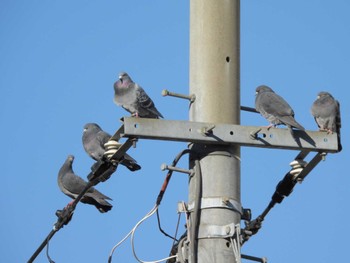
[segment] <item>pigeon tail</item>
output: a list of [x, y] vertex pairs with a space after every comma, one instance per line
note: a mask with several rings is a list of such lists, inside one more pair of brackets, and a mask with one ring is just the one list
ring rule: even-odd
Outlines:
[[99, 212], [103, 213], [107, 212], [111, 210], [113, 206], [108, 202], [104, 199], [102, 198], [98, 198], [94, 196], [87, 196], [85, 195], [81, 200], [82, 203], [93, 205], [99, 210]]
[[295, 141], [299, 147], [302, 147], [300, 140], [300, 138], [295, 135], [293, 128], [291, 125], [287, 124], [287, 127], [290, 133]]
[[291, 116], [282, 116], [284, 117], [279, 117], [280, 121], [284, 123], [285, 125], [293, 127], [303, 131], [305, 131], [305, 128], [301, 125]]
[[130, 160], [124, 159], [119, 163], [123, 165], [131, 171], [136, 171], [141, 169], [141, 166], [134, 162]]
[[136, 171], [141, 169], [141, 166], [137, 164], [137, 161], [129, 155], [125, 153], [120, 163], [121, 164], [123, 165], [131, 171]]

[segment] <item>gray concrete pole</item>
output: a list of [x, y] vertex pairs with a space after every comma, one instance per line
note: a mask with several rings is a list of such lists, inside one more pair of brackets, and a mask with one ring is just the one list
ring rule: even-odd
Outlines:
[[[190, 0], [190, 93], [196, 96], [196, 101], [190, 105], [190, 120], [200, 122], [240, 124], [240, 91], [239, 87], [240, 77], [240, 39], [239, 35], [240, 29], [240, 0]], [[236, 262], [230, 237], [234, 230], [232, 226], [240, 223], [240, 214], [234, 208], [240, 208], [240, 146], [231, 146], [233, 147], [194, 144], [190, 147], [197, 152], [190, 157], [190, 167], [195, 169], [196, 173], [189, 181], [189, 206], [194, 206], [190, 215], [193, 232], [191, 230], [190, 263], [228, 263]], [[198, 207], [198, 196], [201, 197], [201, 207], [200, 211], [195, 212]], [[201, 179], [197, 177], [201, 170]], [[215, 127], [212, 131], [215, 137]]]

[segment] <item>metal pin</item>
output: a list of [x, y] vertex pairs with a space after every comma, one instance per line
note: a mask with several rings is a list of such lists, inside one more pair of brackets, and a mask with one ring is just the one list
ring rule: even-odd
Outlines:
[[137, 139], [134, 139], [132, 142], [132, 147], [135, 148], [136, 148]]
[[172, 166], [168, 166], [168, 165], [164, 163], [161, 165], [161, 169], [162, 171], [167, 170], [174, 171], [182, 173], [185, 173], [191, 175], [193, 174], [193, 170], [192, 169], [190, 170], [176, 167]]
[[194, 94], [188, 95], [187, 95], [176, 93], [171, 92], [165, 89], [163, 90], [162, 91], [162, 96], [169, 96], [185, 99], [189, 100], [191, 103], [195, 101], [195, 96]]
[[251, 132], [250, 134], [250, 138], [254, 140], [258, 139], [257, 138], [257, 134], [263, 129], [260, 128], [256, 130]]

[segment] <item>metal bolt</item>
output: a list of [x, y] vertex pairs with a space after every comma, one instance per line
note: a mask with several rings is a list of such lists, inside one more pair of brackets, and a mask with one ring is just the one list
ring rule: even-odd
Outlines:
[[195, 101], [195, 96], [194, 94], [188, 95], [181, 94], [168, 91], [169, 90], [164, 89], [163, 91], [162, 89], [162, 96], [169, 96], [185, 99], [190, 100], [191, 103]]
[[168, 166], [168, 165], [164, 163], [161, 165], [161, 169], [162, 171], [167, 170], [174, 171], [182, 173], [185, 173], [191, 175], [193, 174], [193, 170], [192, 169], [190, 170], [185, 169], [172, 166]]

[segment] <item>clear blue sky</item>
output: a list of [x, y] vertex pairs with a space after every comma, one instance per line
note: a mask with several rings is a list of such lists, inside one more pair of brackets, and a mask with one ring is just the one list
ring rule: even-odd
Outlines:
[[[0, 84], [1, 88], [0, 109], [2, 148], [1, 193], [0, 262], [26, 262], [47, 235], [56, 221], [55, 211], [64, 207], [70, 200], [57, 188], [57, 172], [68, 154], [75, 154], [74, 170], [85, 179], [93, 162], [85, 153], [80, 143], [84, 123], [96, 122], [111, 134], [120, 126], [119, 119], [127, 113], [113, 103], [113, 83], [120, 71], [126, 71], [148, 92], [165, 118], [187, 120], [189, 107], [185, 101], [161, 97], [161, 90], [165, 88], [182, 93], [188, 93], [189, 71], [189, 1], [170, 0], [166, 1], [85, 1], [1, 0], [0, 5]], [[253, 106], [256, 85], [268, 84], [293, 106], [298, 121], [309, 130], [317, 130], [310, 112], [311, 105], [320, 90], [330, 91], [341, 103], [343, 126], [343, 152], [332, 154], [313, 171], [301, 185], [297, 185], [292, 195], [268, 215], [260, 232], [243, 246], [242, 253], [268, 257], [269, 261], [277, 263], [312, 262], [346, 262], [348, 252], [350, 231], [348, 225], [350, 179], [345, 165], [349, 158], [349, 116], [350, 20], [350, 3], [346, 0], [273, 1], [249, 0], [241, 2], [241, 105]], [[77, 207], [71, 222], [55, 235], [50, 244], [50, 255], [57, 262], [106, 262], [110, 249], [152, 208], [165, 175], [159, 168], [162, 163], [170, 163], [174, 157], [187, 144], [141, 140], [130, 153], [144, 168], [135, 174], [121, 166], [108, 182], [98, 185], [98, 189], [112, 198], [114, 207], [109, 213], [101, 214], [93, 207], [82, 204]], [[252, 209], [255, 217], [262, 211], [269, 201], [277, 183], [289, 169], [289, 163], [298, 153], [293, 151], [242, 148], [242, 205]], [[150, 261], [167, 256], [172, 242], [159, 233], [154, 216], [142, 226], [136, 234], [136, 249], [142, 259]], [[177, 201], [187, 200], [187, 177], [176, 173], [160, 208], [164, 228], [172, 234], [175, 230]], [[129, 240], [115, 254], [113, 262], [134, 262]], [[256, 114], [242, 113], [242, 125], [267, 125], [266, 120]], [[47, 262], [44, 250], [38, 257], [36, 262]], [[188, 161], [182, 160], [179, 166], [186, 167]]]

